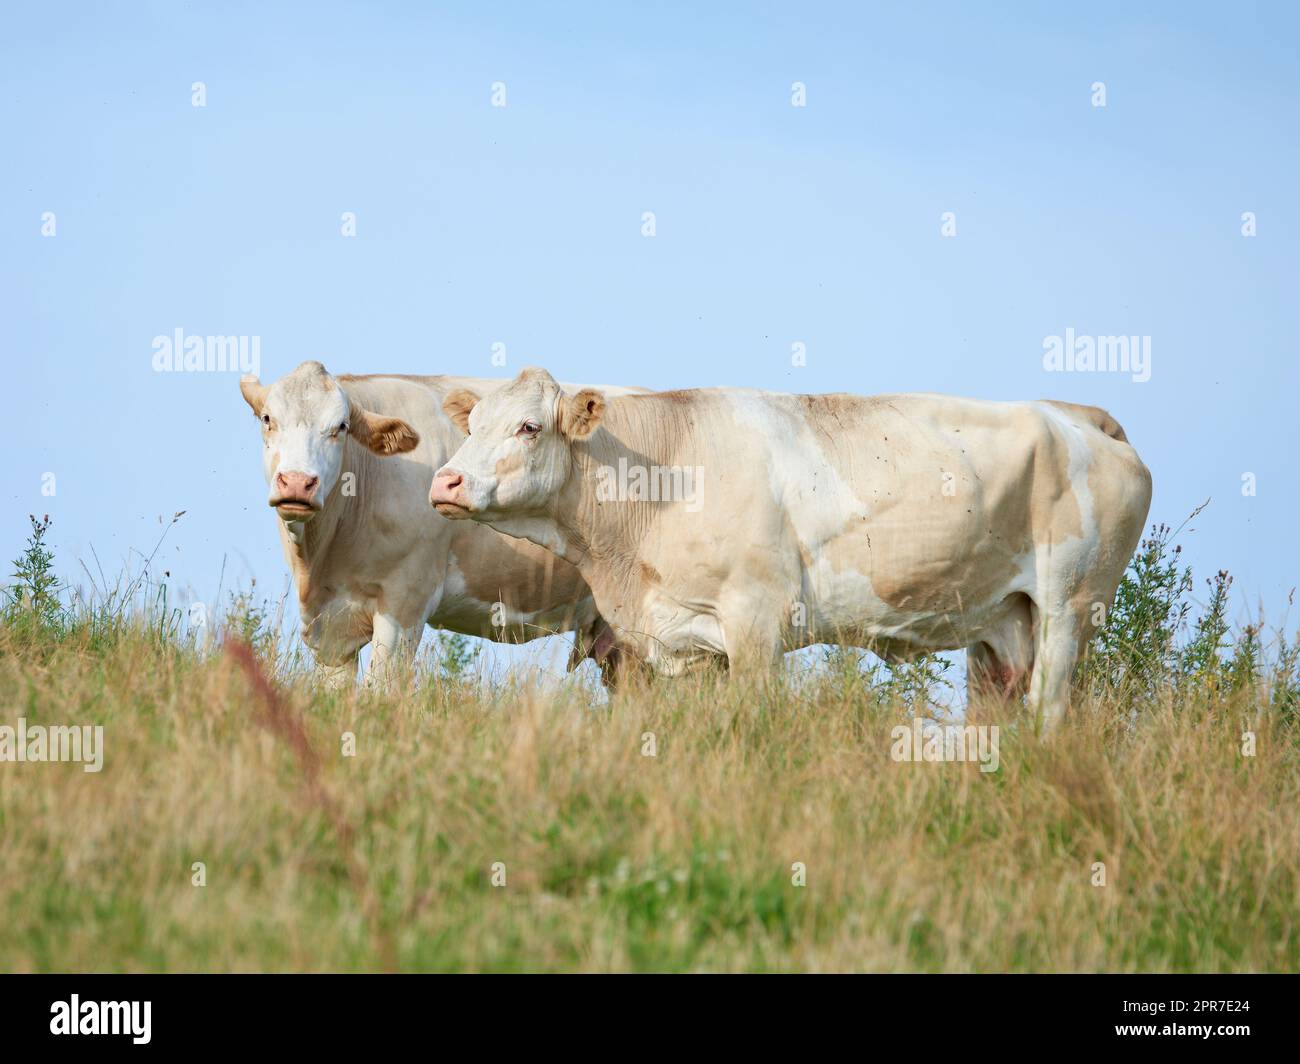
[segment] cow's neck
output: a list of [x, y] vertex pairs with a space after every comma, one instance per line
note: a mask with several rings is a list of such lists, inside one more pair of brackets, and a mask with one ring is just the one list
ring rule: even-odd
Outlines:
[[315, 613], [316, 595], [332, 592], [335, 581], [330, 571], [332, 545], [356, 521], [361, 519], [370, 464], [377, 460], [368, 450], [347, 440], [344, 469], [354, 474], [354, 492], [346, 496], [341, 493], [340, 485], [336, 484], [322, 509], [310, 521], [281, 523], [281, 540], [293, 575], [301, 609], [306, 616]]
[[[621, 590], [637, 583], [648, 532], [661, 506], [675, 503], [599, 499], [597, 494], [603, 471], [672, 465], [683, 446], [690, 446], [691, 425], [673, 417], [673, 406], [653, 402], [653, 396], [608, 399], [601, 428], [588, 440], [572, 446], [572, 471], [558, 499], [553, 522], [564, 549], [551, 548], [577, 567], [600, 599], [599, 589], [622, 600]], [[666, 416], [673, 422], [668, 426], [661, 423]]]
[[332, 500], [308, 522], [281, 522], [280, 534], [285, 555], [292, 572], [300, 606], [304, 614], [311, 613], [312, 593], [321, 586], [325, 575], [323, 570], [329, 555], [329, 547], [337, 533], [340, 516]]

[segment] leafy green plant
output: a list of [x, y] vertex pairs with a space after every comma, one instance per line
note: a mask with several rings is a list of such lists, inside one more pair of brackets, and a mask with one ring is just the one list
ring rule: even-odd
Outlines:
[[1271, 668], [1269, 702], [1272, 710], [1289, 718], [1300, 716], [1300, 632], [1290, 639], [1280, 630], [1277, 634], [1275, 660]]
[[1192, 573], [1182, 562], [1180, 545], [1171, 542], [1176, 533], [1164, 523], [1152, 526], [1149, 536], [1141, 543], [1119, 585], [1114, 602], [1090, 648], [1086, 673], [1089, 684], [1116, 690], [1125, 689], [1134, 696], [1151, 694], [1163, 683], [1178, 659], [1177, 640], [1191, 607], [1185, 598], [1192, 588]]
[[1231, 657], [1223, 664], [1222, 671], [1229, 690], [1240, 691], [1254, 688], [1260, 681], [1264, 666], [1263, 653], [1260, 637], [1261, 625], [1248, 624], [1243, 626], [1233, 645]]
[[1206, 605], [1194, 623], [1191, 638], [1180, 654], [1180, 670], [1182, 683], [1217, 685], [1223, 678], [1224, 666], [1223, 651], [1232, 644], [1228, 637], [1230, 626], [1227, 616], [1229, 591], [1233, 580], [1226, 570], [1221, 570], [1205, 582], [1210, 588], [1210, 596]]
[[912, 709], [923, 709], [942, 701], [945, 692], [955, 688], [947, 675], [953, 664], [950, 659], [937, 654], [926, 654], [908, 662], [892, 662], [882, 659], [872, 660], [868, 651], [860, 648], [838, 645], [827, 645], [822, 648], [821, 660], [827, 674], [847, 690], [862, 684], [868, 686], [881, 701], [896, 703]]
[[275, 613], [268, 600], [257, 598], [255, 578], [247, 591], [231, 592], [222, 623], [222, 629], [225, 639], [234, 638], [247, 644], [260, 656], [274, 656], [278, 645], [278, 635], [275, 622]]
[[440, 629], [436, 634], [437, 658], [440, 674], [444, 680], [458, 681], [465, 679], [476, 663], [481, 649], [474, 640], [465, 635]]
[[949, 659], [937, 654], [926, 654], [907, 662], [881, 662], [870, 668], [871, 682], [883, 699], [917, 710], [934, 705], [943, 698], [942, 691], [953, 691], [953, 685], [946, 675], [954, 663]]
[[[1192, 601], [1193, 573], [1181, 559], [1181, 548], [1173, 542], [1178, 532], [1158, 523], [1141, 544], [1121, 582], [1113, 607], [1092, 643], [1081, 674], [1081, 688], [1131, 707], [1151, 700], [1163, 691], [1176, 693], [1181, 704], [1195, 697], [1217, 698], [1267, 689], [1266, 705], [1292, 715], [1300, 705], [1300, 632], [1291, 638], [1279, 627], [1271, 644], [1264, 639], [1264, 618], [1235, 627], [1231, 618], [1232, 575], [1221, 569], [1205, 581], [1209, 595], [1198, 609]], [[1186, 519], [1190, 522], [1204, 507], [1204, 503]]]
[[58, 635], [66, 624], [65, 608], [60, 597], [60, 586], [54, 571], [54, 556], [45, 539], [52, 523], [48, 514], [39, 519], [29, 514], [31, 530], [22, 554], [14, 561], [13, 584], [4, 590], [3, 618], [6, 625], [27, 630], [39, 635]]

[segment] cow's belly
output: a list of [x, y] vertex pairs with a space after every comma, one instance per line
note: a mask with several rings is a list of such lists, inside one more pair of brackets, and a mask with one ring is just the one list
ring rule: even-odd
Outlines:
[[500, 600], [485, 600], [474, 595], [469, 589], [461, 571], [453, 561], [448, 567], [440, 602], [429, 620], [430, 624], [465, 634], [505, 642], [518, 642], [587, 627], [596, 619], [597, 611], [590, 594], [574, 602], [563, 602], [544, 609], [530, 610], [515, 608]]
[[807, 642], [845, 642], [878, 648], [885, 657], [906, 659], [923, 653], [967, 646], [1004, 615], [1006, 599], [1031, 585], [1035, 562], [1033, 553], [1013, 557], [996, 549], [952, 551], [952, 537], [941, 547], [923, 533], [875, 528], [840, 538], [821, 548], [805, 568], [803, 593], [809, 606], [810, 623], [802, 634]]

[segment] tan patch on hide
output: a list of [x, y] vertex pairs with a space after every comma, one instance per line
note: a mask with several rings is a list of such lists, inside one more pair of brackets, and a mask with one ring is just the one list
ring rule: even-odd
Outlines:
[[[530, 542], [494, 533], [496, 542], [475, 543], [471, 546], [456, 543], [456, 559], [466, 584], [466, 594], [481, 602], [502, 602], [512, 610], [531, 614], [555, 608], [571, 602], [576, 604], [590, 592], [576, 567]], [[491, 549], [490, 564], [486, 557], [476, 557], [475, 546], [482, 552]]]
[[861, 416], [864, 403], [870, 403], [869, 399], [842, 393], [829, 393], [825, 394], [802, 394], [794, 396], [810, 417], [829, 417], [837, 421], [841, 418], [857, 418]]
[[494, 473], [498, 479], [503, 478], [523, 468], [525, 464], [525, 455], [521, 449], [517, 449], [512, 453], [498, 460], [494, 466]]
[[1073, 415], [1080, 420], [1096, 428], [1108, 437], [1121, 442], [1128, 442], [1127, 437], [1122, 427], [1107, 411], [1098, 407], [1054, 400], [1043, 400], [1046, 402]]
[[[1035, 547], [1082, 536], [1081, 510], [1068, 476], [1068, 443], [1042, 414], [1025, 407], [986, 406], [919, 397], [855, 402], [847, 395], [821, 405], [835, 423], [816, 425], [815, 436], [829, 464], [853, 487], [864, 506], [838, 537], [826, 544], [821, 557], [835, 569], [865, 572], [877, 594], [894, 609], [960, 615], [964, 609], [997, 594], [1013, 579]], [[810, 412], [823, 397], [801, 397], [803, 407]]]

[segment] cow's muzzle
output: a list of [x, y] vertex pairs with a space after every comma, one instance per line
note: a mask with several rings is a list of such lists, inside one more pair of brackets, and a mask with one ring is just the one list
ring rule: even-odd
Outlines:
[[269, 503], [284, 519], [303, 520], [313, 515], [321, 509], [321, 503], [318, 496], [319, 480], [317, 476], [299, 472], [277, 472], [273, 483], [274, 491]]
[[459, 471], [443, 469], [439, 471], [435, 476], [431, 486], [429, 497], [430, 504], [443, 516], [454, 519], [469, 517], [470, 510], [465, 493], [464, 477]]

